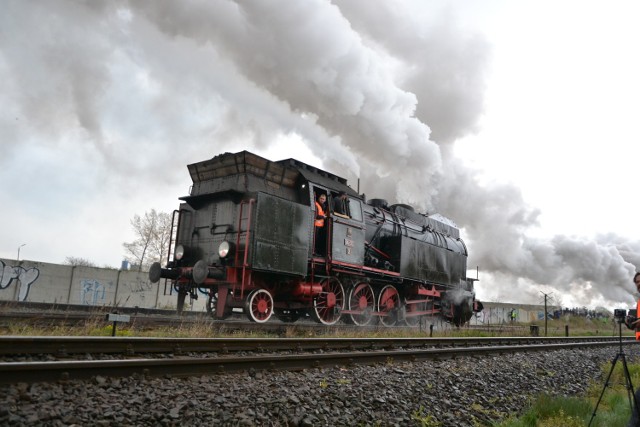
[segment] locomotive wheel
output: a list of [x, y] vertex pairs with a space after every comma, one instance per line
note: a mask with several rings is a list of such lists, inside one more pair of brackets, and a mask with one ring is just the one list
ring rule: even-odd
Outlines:
[[217, 317], [217, 313], [218, 291], [212, 292], [208, 294], [206, 309], [209, 314], [214, 318], [219, 319], [225, 319], [229, 317], [232, 313], [232, 309], [229, 307], [225, 307], [224, 312], [221, 317]]
[[[428, 306], [433, 303], [421, 302], [420, 303], [410, 304], [405, 304], [405, 313], [404, 320], [408, 327], [417, 327], [420, 323], [423, 316], [411, 316], [411, 312], [426, 311]], [[424, 299], [424, 296], [419, 294], [414, 296], [410, 296], [409, 299]], [[424, 289], [424, 287], [420, 286], [419, 289]]]
[[380, 321], [383, 325], [388, 327], [396, 325], [398, 318], [398, 314], [400, 306], [400, 301], [399, 294], [396, 288], [390, 284], [381, 289], [378, 298], [378, 311], [384, 315], [380, 316]]
[[322, 292], [314, 298], [313, 307], [310, 311], [311, 317], [317, 322], [326, 325], [332, 325], [340, 321], [341, 313], [345, 305], [345, 293], [342, 284], [335, 278], [330, 278], [322, 281]]
[[265, 289], [255, 289], [249, 293], [244, 305], [244, 312], [251, 321], [259, 323], [264, 323], [268, 321], [272, 315], [274, 303], [272, 295]]
[[405, 316], [404, 320], [408, 327], [417, 327], [420, 323], [423, 316], [422, 315], [416, 316], [410, 316], [411, 313], [417, 311], [426, 311], [426, 303], [419, 303], [415, 304], [405, 304]]
[[375, 310], [375, 299], [372, 287], [367, 283], [361, 282], [352, 287], [349, 293], [348, 304], [348, 309], [351, 311], [361, 311], [363, 314], [349, 314], [349, 320], [354, 324], [360, 326], [365, 326], [371, 324], [373, 320], [372, 312]]

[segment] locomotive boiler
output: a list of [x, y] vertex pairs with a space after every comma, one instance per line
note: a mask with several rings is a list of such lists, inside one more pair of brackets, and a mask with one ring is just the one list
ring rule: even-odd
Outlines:
[[[442, 216], [420, 214], [408, 205], [390, 205], [383, 199], [367, 200], [348, 186], [345, 179], [293, 159], [273, 162], [246, 151], [226, 153], [205, 161], [187, 165], [194, 185], [173, 216], [169, 257], [165, 266], [155, 262], [148, 273], [151, 281], [170, 280], [177, 293], [179, 312], [183, 309], [186, 296], [197, 297], [198, 289], [208, 294], [207, 309], [216, 319], [225, 319], [236, 309], [241, 309], [251, 321], [263, 323], [274, 317], [289, 323], [307, 315], [321, 324], [332, 325], [342, 320], [355, 325], [417, 325], [423, 316], [440, 316], [458, 326], [468, 321], [478, 305], [473, 288], [474, 279], [466, 277], [467, 250], [454, 224]], [[331, 203], [342, 192], [347, 193], [346, 216], [329, 210], [321, 228], [316, 225], [316, 200], [322, 193]]]

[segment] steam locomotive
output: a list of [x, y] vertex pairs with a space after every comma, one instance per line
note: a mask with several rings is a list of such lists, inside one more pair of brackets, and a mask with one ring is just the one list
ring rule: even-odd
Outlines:
[[[188, 165], [193, 184], [188, 196], [180, 198], [183, 202], [173, 215], [169, 256], [165, 268], [156, 262], [150, 269], [149, 278], [154, 283], [163, 278], [170, 281], [177, 292], [177, 309], [182, 312], [186, 296], [197, 297], [198, 289], [208, 295], [207, 310], [217, 319], [228, 318], [234, 309], [241, 309], [251, 321], [262, 323], [274, 317], [286, 322], [292, 322], [307, 316], [324, 325], [332, 325], [342, 320], [355, 325], [418, 325], [422, 316], [440, 316], [456, 325], [464, 324], [481, 305], [475, 298], [473, 279], [467, 277], [467, 249], [455, 225], [444, 217], [417, 213], [410, 206], [401, 204], [389, 205], [383, 198], [368, 201], [348, 186], [346, 179], [293, 159], [271, 161], [246, 151], [226, 153], [205, 161]], [[347, 194], [346, 216], [329, 211], [322, 227], [317, 227], [315, 201], [321, 193], [329, 200], [329, 207], [341, 191]]]

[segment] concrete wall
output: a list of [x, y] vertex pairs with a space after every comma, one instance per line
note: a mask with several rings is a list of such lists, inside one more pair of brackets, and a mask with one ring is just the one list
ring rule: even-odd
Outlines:
[[[84, 305], [89, 306], [119, 306], [164, 309], [175, 309], [177, 301], [176, 293], [171, 291], [170, 282], [165, 286], [165, 280], [152, 284], [148, 279], [147, 272], [143, 272], [87, 267], [52, 264], [25, 260], [18, 261], [5, 259], [0, 259], [0, 300]], [[198, 300], [192, 301], [187, 297], [184, 310], [205, 311], [206, 295], [200, 294]]]
[[[146, 272], [51, 264], [25, 260], [20, 261], [0, 259], [0, 300], [84, 305], [89, 306], [118, 306], [163, 309], [176, 309], [177, 297], [171, 289], [170, 282], [162, 280], [156, 284], [150, 283]], [[488, 325], [507, 324], [511, 322], [511, 311], [515, 310], [516, 316], [515, 321], [525, 323], [544, 320], [544, 307], [540, 306], [491, 302], [483, 302], [484, 310], [471, 318], [470, 325]], [[198, 300], [191, 300], [187, 297], [184, 310], [205, 312], [207, 296], [200, 292]], [[552, 313], [554, 309], [550, 307], [547, 312]]]
[[[511, 312], [515, 310], [515, 322], [528, 323], [539, 321], [544, 321], [544, 306], [502, 303], [494, 302], [483, 302], [484, 308], [482, 312], [476, 314], [470, 321], [470, 325], [498, 325], [511, 323]], [[547, 307], [547, 313], [552, 313], [558, 308], [552, 307]]]

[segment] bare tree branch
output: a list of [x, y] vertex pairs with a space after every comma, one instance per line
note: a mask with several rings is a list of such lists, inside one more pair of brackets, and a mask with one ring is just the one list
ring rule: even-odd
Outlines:
[[76, 266], [93, 267], [97, 267], [97, 265], [91, 261], [84, 258], [79, 257], [67, 256], [65, 259], [64, 264], [69, 265]]
[[150, 211], [145, 213], [143, 218], [136, 214], [131, 221], [131, 223], [137, 238], [132, 242], [122, 244], [126, 252], [125, 258], [138, 267], [139, 271], [147, 268], [154, 262], [162, 262], [166, 257], [169, 246], [171, 223], [171, 215], [167, 213], [157, 212], [154, 208]]

